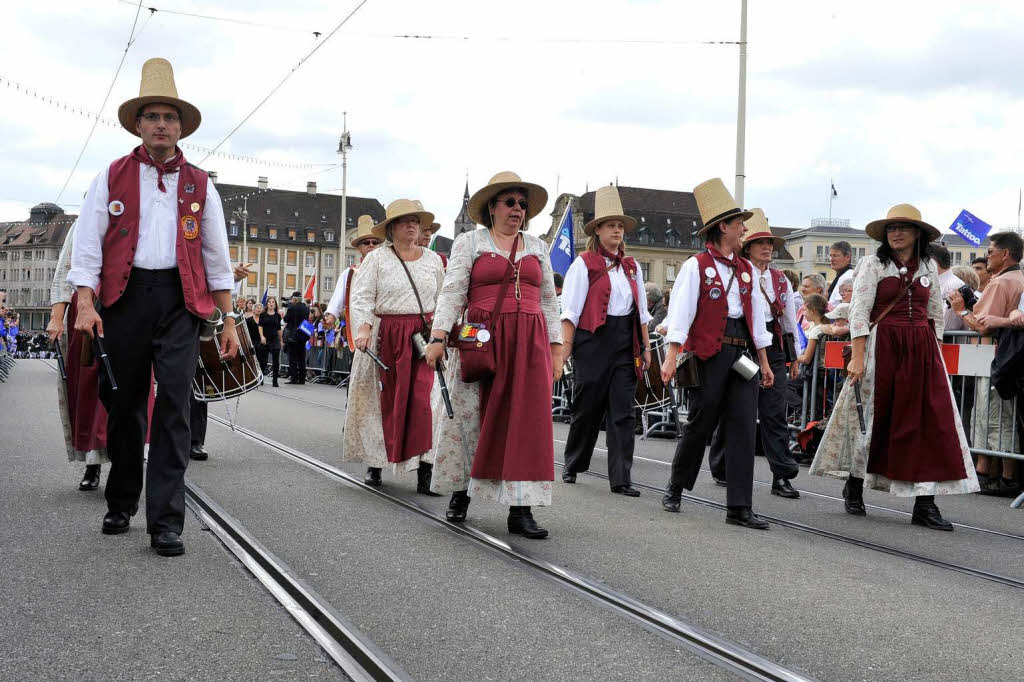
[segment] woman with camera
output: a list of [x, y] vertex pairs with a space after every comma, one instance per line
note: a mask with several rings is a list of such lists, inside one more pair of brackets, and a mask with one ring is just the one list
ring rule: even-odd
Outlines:
[[[550, 505], [554, 468], [554, 456], [551, 412], [552, 384], [561, 377], [562, 355], [558, 306], [547, 244], [526, 232], [529, 219], [541, 213], [547, 201], [547, 192], [538, 185], [522, 181], [514, 172], [501, 172], [470, 198], [468, 210], [472, 219], [486, 228], [462, 234], [454, 242], [426, 356], [432, 368], [443, 358], [446, 339], [458, 350], [449, 354], [447, 378], [456, 419], [439, 416], [435, 432], [435, 471], [432, 490], [453, 493], [447, 514], [449, 521], [464, 522], [471, 497], [489, 499], [509, 508], [508, 532], [534, 539], [545, 538], [549, 531], [537, 525], [530, 508]], [[456, 326], [465, 311], [465, 320]]]
[[430, 495], [431, 464], [426, 456], [430, 451], [432, 422], [430, 396], [434, 375], [422, 357], [436, 301], [444, 277], [441, 261], [437, 254], [416, 244], [422, 226], [431, 224], [433, 216], [414, 201], [399, 198], [387, 207], [385, 220], [372, 228], [372, 233], [389, 244], [369, 253], [363, 261], [352, 283], [350, 302], [356, 352], [349, 383], [349, 400], [345, 418], [344, 460], [367, 464], [366, 484], [380, 487], [382, 468], [389, 463], [394, 473], [417, 470], [417, 492]]
[[920, 212], [908, 203], [891, 207], [886, 218], [868, 223], [866, 233], [881, 243], [876, 254], [863, 257], [857, 265], [849, 320], [852, 349], [846, 379], [810, 470], [813, 475], [849, 476], [843, 492], [846, 512], [860, 517], [866, 514], [863, 498], [863, 485], [915, 500], [911, 523], [933, 529], [951, 531], [954, 527], [941, 516], [934, 495], [971, 493], [979, 489], [968, 445], [941, 355], [944, 309], [938, 270], [929, 253], [929, 242], [939, 237], [940, 231], [922, 220]]

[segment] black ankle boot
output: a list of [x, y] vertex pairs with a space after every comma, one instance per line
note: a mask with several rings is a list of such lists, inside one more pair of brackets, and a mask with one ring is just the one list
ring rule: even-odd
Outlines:
[[934, 501], [934, 496], [916, 496], [911, 523], [914, 525], [919, 525], [936, 530], [953, 531], [954, 529], [953, 525], [942, 517], [940, 512]]
[[681, 486], [670, 484], [663, 497], [662, 502], [663, 508], [667, 511], [677, 513], [680, 511], [682, 489]]
[[417, 493], [429, 496], [440, 496], [440, 494], [431, 491], [430, 486], [432, 474], [432, 464], [421, 461], [417, 473]]
[[100, 473], [101, 469], [100, 465], [87, 465], [82, 479], [79, 485], [79, 491], [94, 491], [98, 489], [100, 481]]
[[507, 522], [509, 532], [513, 534], [518, 534], [530, 539], [541, 539], [548, 536], [548, 530], [539, 527], [533, 517], [529, 506], [511, 506]]
[[457, 491], [452, 494], [446, 514], [447, 520], [456, 523], [460, 523], [466, 520], [468, 508], [471, 499], [468, 495], [467, 491]]
[[381, 472], [381, 468], [369, 467], [367, 470], [367, 474], [363, 481], [367, 485], [378, 487], [382, 486]]
[[852, 515], [861, 516], [866, 516], [866, 511], [863, 499], [863, 487], [864, 479], [850, 476], [844, 486], [843, 492], [844, 504], [846, 512]]

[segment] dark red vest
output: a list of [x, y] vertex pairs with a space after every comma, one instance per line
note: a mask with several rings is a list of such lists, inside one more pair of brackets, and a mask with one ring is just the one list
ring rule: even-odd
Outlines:
[[[728, 277], [724, 281], [717, 270], [714, 257], [707, 251], [694, 255], [698, 262], [700, 287], [695, 317], [690, 327], [684, 350], [694, 352], [698, 358], [705, 360], [717, 354], [720, 350], [728, 316], [726, 289], [728, 285]], [[754, 336], [752, 306], [752, 289], [756, 284], [750, 262], [736, 254], [737, 267], [735, 281], [732, 286], [740, 292], [743, 313], [752, 340]], [[708, 268], [714, 269], [714, 277], [707, 277]], [[744, 272], [747, 276], [745, 282], [743, 276]]]
[[[127, 286], [138, 242], [140, 201], [139, 184], [140, 163], [128, 155], [113, 162], [108, 169], [109, 226], [105, 234], [102, 246], [103, 262], [100, 275], [100, 298], [104, 307], [110, 307], [119, 299]], [[186, 308], [199, 317], [208, 319], [214, 308], [214, 303], [208, 287], [202, 252], [203, 235], [200, 228], [206, 200], [207, 174], [189, 163], [179, 168], [178, 189], [178, 220], [176, 226], [176, 256]], [[193, 204], [198, 204], [198, 210], [193, 210]]]
[[[578, 322], [577, 328], [593, 333], [605, 324], [610, 299], [611, 285], [607, 265], [603, 256], [595, 252], [587, 250], [579, 256], [587, 267], [589, 284], [586, 300]], [[637, 266], [633, 257], [624, 257], [621, 262], [629, 282], [635, 306], [636, 319], [633, 332], [634, 367], [638, 374], [641, 370], [640, 349], [639, 312], [642, 308], [637, 280]]]

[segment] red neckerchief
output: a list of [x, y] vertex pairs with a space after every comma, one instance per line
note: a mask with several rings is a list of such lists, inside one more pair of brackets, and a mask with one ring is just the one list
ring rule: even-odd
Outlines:
[[719, 252], [712, 242], [707, 242], [705, 246], [714, 259], [724, 264], [732, 269], [736, 268], [738, 262], [736, 258], [730, 259]]
[[618, 251], [614, 255], [607, 250], [598, 242], [598, 253], [606, 259], [613, 262], [611, 269], [621, 267], [624, 256], [624, 247], [620, 244]]
[[158, 176], [158, 189], [163, 192], [166, 192], [166, 188], [163, 182], [163, 174], [177, 172], [179, 168], [185, 165], [186, 163], [183, 153], [176, 146], [174, 156], [162, 163], [154, 160], [142, 144], [133, 150], [131, 158], [141, 163], [153, 166], [157, 170]]

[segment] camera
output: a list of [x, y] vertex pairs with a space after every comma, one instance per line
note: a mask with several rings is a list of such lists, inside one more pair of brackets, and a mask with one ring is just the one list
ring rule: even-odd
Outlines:
[[[957, 289], [964, 301], [966, 309], [973, 312], [973, 308], [977, 301], [974, 291], [969, 287], [971, 286], [965, 284]], [[946, 304], [947, 308], [952, 306], [947, 299]]]

